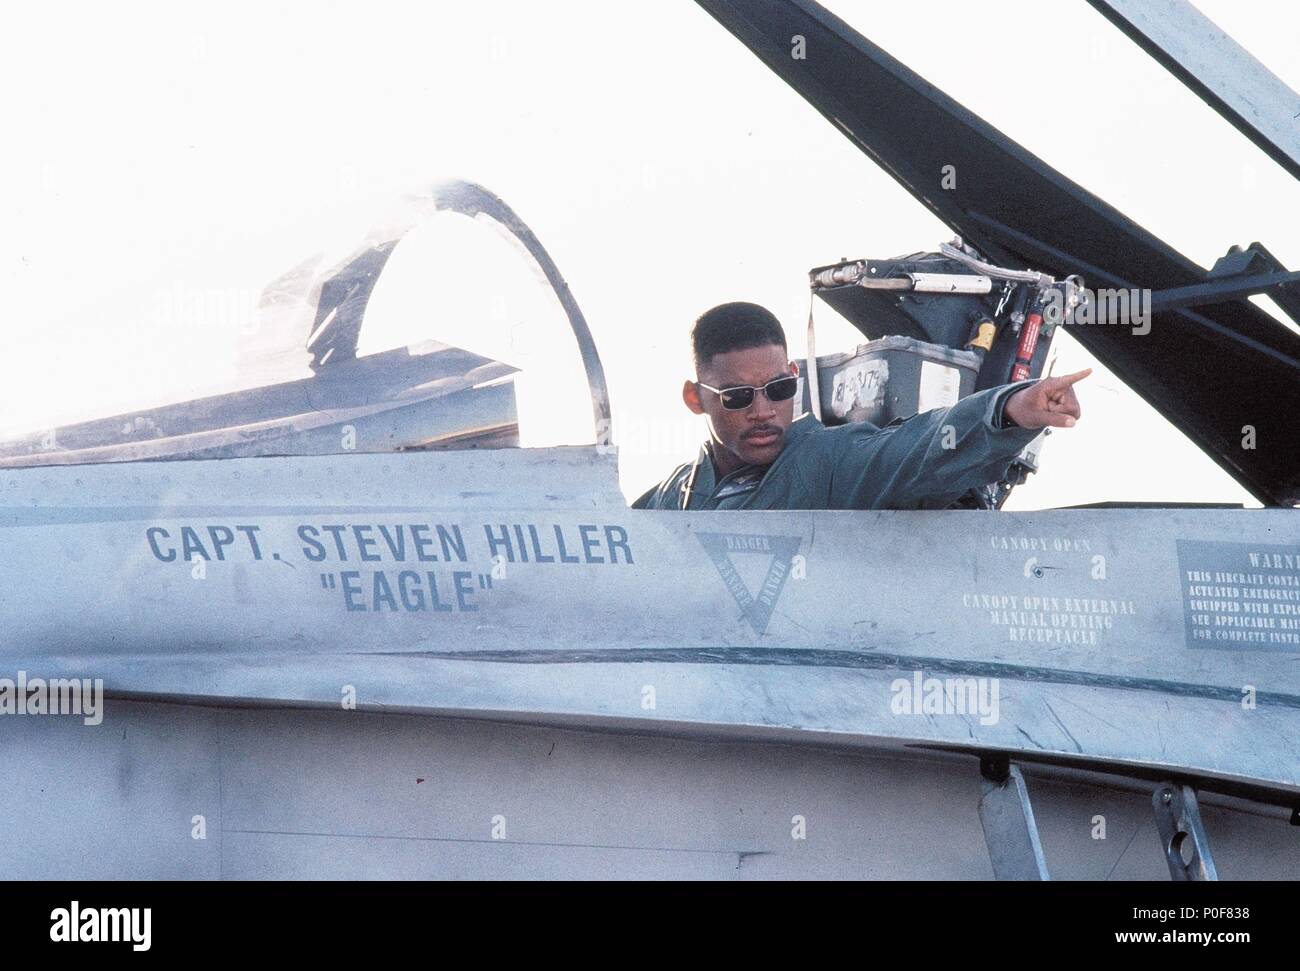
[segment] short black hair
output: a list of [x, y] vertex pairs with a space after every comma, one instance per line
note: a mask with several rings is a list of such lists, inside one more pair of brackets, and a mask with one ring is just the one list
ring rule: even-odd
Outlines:
[[784, 332], [778, 319], [772, 312], [757, 304], [746, 302], [732, 302], [716, 306], [702, 314], [695, 322], [691, 333], [692, 353], [697, 374], [716, 354], [770, 345], [779, 345], [784, 350], [787, 346]]

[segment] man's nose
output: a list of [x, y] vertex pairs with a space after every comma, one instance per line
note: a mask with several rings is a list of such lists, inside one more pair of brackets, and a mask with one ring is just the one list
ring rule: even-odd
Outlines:
[[748, 411], [750, 420], [756, 422], [769, 420], [776, 414], [774, 405], [762, 390], [755, 392], [753, 401]]

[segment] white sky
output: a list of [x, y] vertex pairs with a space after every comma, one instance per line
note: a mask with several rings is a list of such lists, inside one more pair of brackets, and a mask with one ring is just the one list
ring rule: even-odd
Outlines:
[[[694, 453], [705, 430], [679, 403], [691, 320], [710, 305], [738, 298], [767, 304], [784, 320], [794, 355], [802, 354], [807, 268], [845, 257], [883, 257], [937, 246], [952, 235], [692, 2], [503, 3], [237, 3], [205, 8], [156, 3], [23, 5], [8, 11], [0, 58], [6, 151], [0, 157], [0, 280], [7, 298], [0, 363], [0, 435], [137, 409], [249, 384], [250, 349], [267, 336], [250, 332], [247, 312], [264, 284], [319, 249], [341, 252], [357, 242], [399, 194], [454, 175], [485, 184], [519, 212], [555, 258], [592, 327], [610, 381], [623, 487], [632, 498]], [[830, 7], [922, 76], [1206, 267], [1232, 245], [1260, 240], [1288, 265], [1300, 267], [1300, 185], [1080, 0], [928, 4], [924, 19], [906, 4], [841, 0]], [[496, 265], [491, 245], [460, 236], [400, 246], [363, 334], [363, 350], [421, 338], [450, 339], [527, 366], [523, 405], [551, 409], [524, 418], [527, 441], [591, 440], [568, 390], [575, 374], [554, 359], [567, 340], [560, 317], [541, 315], [507, 282], [506, 308], [479, 300]], [[1034, 508], [1107, 499], [1249, 501], [1246, 493], [1103, 368], [1080, 387], [1085, 421], [1049, 442], [1042, 471], [1014, 495], [1008, 508]], [[1300, 6], [1263, 0], [1201, 0], [1200, 8], [1293, 88], [1300, 88]], [[861, 335], [819, 308], [819, 352], [851, 348]], [[1056, 373], [1096, 364], [1076, 343], [1060, 335]], [[1041, 69], [1024, 83], [1025, 52], [1038, 50]], [[506, 325], [507, 354], [481, 330]], [[449, 297], [429, 295], [439, 281], [462, 289]]]

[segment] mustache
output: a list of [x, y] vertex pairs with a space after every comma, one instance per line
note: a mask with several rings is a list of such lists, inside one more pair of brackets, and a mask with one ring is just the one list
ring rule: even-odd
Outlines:
[[778, 426], [772, 425], [760, 425], [748, 430], [741, 435], [742, 439], [748, 439], [752, 437], [769, 435], [774, 434], [779, 436], [783, 434], [783, 429]]

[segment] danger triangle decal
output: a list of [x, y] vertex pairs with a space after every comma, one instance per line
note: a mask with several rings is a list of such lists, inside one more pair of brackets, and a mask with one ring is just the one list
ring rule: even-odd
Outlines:
[[[714, 533], [696, 533], [697, 538], [711, 559], [748, 622], [758, 635], [765, 632], [778, 599], [790, 573], [793, 559], [801, 543], [801, 537], [752, 534]], [[770, 558], [766, 574], [756, 591], [752, 592], [736, 567], [733, 556], [766, 556]]]

